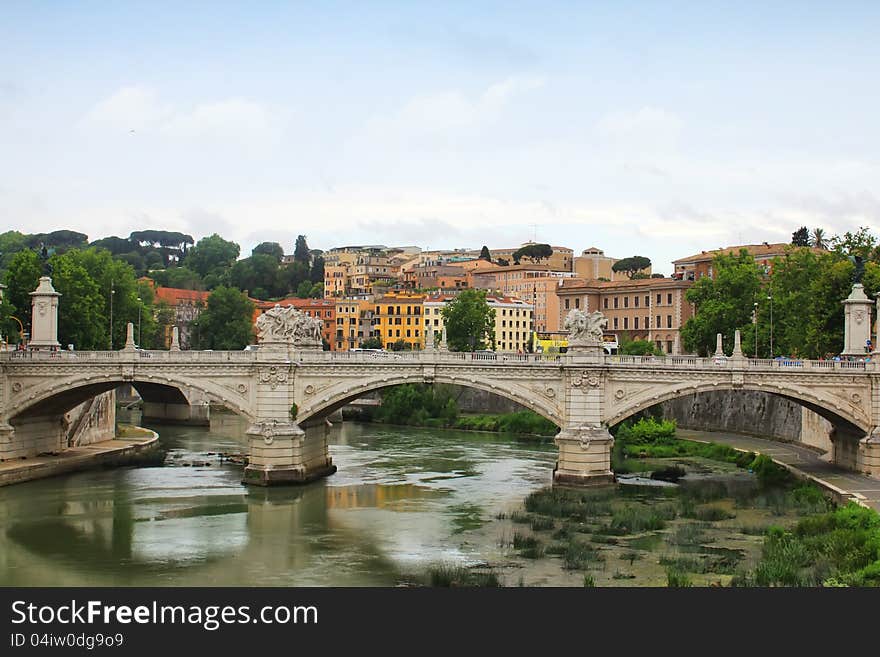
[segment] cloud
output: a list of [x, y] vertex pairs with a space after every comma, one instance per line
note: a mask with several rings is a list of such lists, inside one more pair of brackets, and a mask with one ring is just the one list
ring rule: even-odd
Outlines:
[[413, 97], [396, 111], [387, 116], [375, 117], [368, 122], [367, 130], [370, 135], [377, 138], [397, 137], [403, 139], [444, 136], [458, 132], [471, 133], [496, 118], [518, 97], [542, 87], [544, 82], [543, 78], [528, 76], [514, 76], [492, 84], [476, 95], [470, 95], [458, 90], [445, 91]]
[[648, 151], [659, 152], [677, 150], [683, 127], [683, 121], [676, 115], [664, 109], [649, 106], [633, 111], [622, 111], [606, 114], [596, 123], [595, 131], [600, 140], [612, 148], [629, 151]]
[[230, 98], [217, 101], [201, 103], [186, 107], [163, 100], [155, 89], [142, 85], [124, 87], [96, 104], [84, 117], [84, 122], [88, 127], [109, 126], [120, 131], [151, 132], [174, 139], [206, 139], [210, 140], [227, 139], [248, 143], [269, 140], [275, 127], [273, 114], [260, 103], [242, 98]]

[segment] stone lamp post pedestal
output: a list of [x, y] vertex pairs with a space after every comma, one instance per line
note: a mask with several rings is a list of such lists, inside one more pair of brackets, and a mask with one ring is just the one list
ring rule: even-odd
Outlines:
[[874, 303], [865, 294], [863, 284], [855, 283], [848, 298], [842, 302], [844, 306], [845, 329], [844, 334], [844, 345], [841, 356], [865, 357], [868, 353], [867, 347], [871, 337], [871, 329], [872, 307]]
[[44, 276], [39, 279], [39, 284], [36, 290], [30, 293], [32, 300], [31, 338], [28, 347], [51, 349], [60, 347], [57, 337], [58, 329], [58, 302], [61, 295], [54, 288], [50, 277]]

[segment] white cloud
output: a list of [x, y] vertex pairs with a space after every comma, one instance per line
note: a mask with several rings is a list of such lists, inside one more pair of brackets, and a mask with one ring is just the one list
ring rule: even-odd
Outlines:
[[476, 95], [469, 95], [457, 90], [453, 90], [418, 96], [410, 99], [398, 110], [387, 116], [373, 118], [368, 122], [367, 129], [370, 136], [381, 138], [393, 137], [410, 138], [417, 136], [443, 136], [460, 131], [471, 131], [496, 118], [516, 98], [542, 87], [544, 83], [543, 79], [535, 77], [515, 76], [492, 84]]
[[122, 88], [107, 98], [100, 101], [84, 116], [84, 122], [88, 127], [109, 126], [119, 130], [141, 132], [150, 131], [170, 138], [183, 139], [232, 140], [250, 144], [269, 140], [275, 126], [273, 114], [261, 103], [241, 98], [230, 98], [217, 101], [200, 103], [188, 107], [163, 100], [155, 89], [141, 84]]
[[643, 107], [634, 111], [623, 111], [607, 114], [598, 121], [595, 127], [596, 134], [611, 147], [624, 150], [637, 152], [650, 151], [654, 152], [673, 151], [678, 147], [683, 127], [683, 121], [676, 115], [662, 108], [650, 107]]

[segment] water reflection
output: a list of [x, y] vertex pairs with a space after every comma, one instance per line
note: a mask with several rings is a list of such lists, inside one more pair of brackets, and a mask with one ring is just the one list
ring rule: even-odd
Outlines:
[[156, 426], [167, 454], [166, 466], [87, 472], [0, 489], [0, 585], [394, 585], [401, 574], [434, 560], [484, 560], [492, 544], [461, 541], [462, 534], [477, 528], [501, 510], [517, 505], [527, 493], [548, 483], [555, 454], [554, 447], [515, 442], [498, 436], [347, 424], [335, 429], [331, 439], [332, 457], [341, 468], [332, 478], [303, 487], [264, 489], [242, 487], [240, 468], [223, 460], [218, 454], [244, 451], [244, 423], [234, 415], [215, 414], [210, 429]]

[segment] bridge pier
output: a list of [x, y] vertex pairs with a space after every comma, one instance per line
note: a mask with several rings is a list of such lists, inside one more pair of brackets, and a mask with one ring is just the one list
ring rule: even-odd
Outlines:
[[243, 484], [265, 486], [299, 484], [304, 484], [335, 473], [337, 469], [329, 454], [327, 439], [328, 427], [323, 424], [304, 429], [294, 422], [283, 422], [272, 421], [255, 423], [247, 431], [249, 450], [248, 466], [245, 468]]
[[142, 406], [142, 418], [144, 422], [163, 424], [178, 424], [198, 426], [210, 426], [210, 405], [206, 402], [195, 404], [184, 404], [157, 402], [151, 402], [144, 400]]
[[563, 429], [556, 437], [554, 442], [559, 447], [559, 456], [553, 472], [553, 485], [580, 486], [599, 486], [613, 483], [614, 477], [611, 468], [611, 451], [614, 439], [606, 427], [600, 426], [585, 426]]

